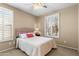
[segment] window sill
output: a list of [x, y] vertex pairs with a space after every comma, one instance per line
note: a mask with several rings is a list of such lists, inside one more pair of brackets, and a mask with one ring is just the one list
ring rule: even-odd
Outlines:
[[9, 41], [12, 39], [8, 40], [0, 40], [0, 42], [4, 42]]
[[44, 36], [46, 37], [55, 38], [55, 39], [59, 39], [59, 36]]

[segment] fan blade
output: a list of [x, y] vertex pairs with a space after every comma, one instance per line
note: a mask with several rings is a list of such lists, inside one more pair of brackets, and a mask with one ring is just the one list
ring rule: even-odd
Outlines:
[[45, 4], [43, 7], [47, 8], [47, 6]]

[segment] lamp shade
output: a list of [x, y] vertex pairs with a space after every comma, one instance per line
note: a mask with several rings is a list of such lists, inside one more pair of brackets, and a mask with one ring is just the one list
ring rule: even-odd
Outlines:
[[39, 31], [39, 28], [35, 28], [35, 31]]

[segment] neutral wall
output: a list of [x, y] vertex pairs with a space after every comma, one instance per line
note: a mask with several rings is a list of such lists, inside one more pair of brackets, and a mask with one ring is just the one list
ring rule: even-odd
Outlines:
[[59, 40], [60, 42], [64, 41], [67, 42], [62, 44], [65, 45], [69, 47], [76, 48], [78, 47], [78, 30], [77, 32], [78, 28], [78, 22], [77, 24], [78, 20], [78, 16], [77, 18], [78, 14], [78, 10], [77, 6], [74, 6], [67, 8], [61, 11], [60, 12], [60, 39]]
[[79, 51], [79, 3], [78, 5], [78, 53]]
[[[35, 21], [35, 17], [34, 16], [24, 12], [16, 8], [10, 6], [6, 4], [0, 4], [0, 7], [3, 7], [13, 10], [14, 14], [14, 31], [16, 27], [17, 28], [22, 28], [23, 27], [34, 28]], [[10, 48], [15, 47], [15, 40], [11, 40], [13, 41], [1, 42], [0, 43], [0, 51], [6, 49]], [[14, 37], [15, 37], [15, 36], [14, 35]]]
[[39, 17], [41, 16], [37, 17], [36, 23], [41, 33], [41, 36], [44, 36], [44, 17], [43, 16]]
[[[78, 34], [77, 36], [78, 32], [77, 29], [78, 31], [78, 22], [77, 24], [78, 20], [77, 17], [78, 19], [77, 15], [78, 17], [78, 10], [77, 5], [74, 6], [68, 7], [59, 11], [56, 11], [60, 13], [60, 18], [59, 22], [60, 26], [59, 24], [59, 31], [60, 29], [59, 33], [60, 31], [59, 36], [61, 37], [57, 40], [56, 40], [58, 44], [64, 45], [65, 46], [74, 48], [78, 48]], [[38, 20], [39, 24], [40, 22], [40, 27], [42, 35], [44, 35], [44, 16], [40, 17], [38, 17], [39, 22]], [[53, 13], [52, 12], [52, 14], [53, 14]], [[65, 42], [65, 43], [64, 44], [64, 42]]]

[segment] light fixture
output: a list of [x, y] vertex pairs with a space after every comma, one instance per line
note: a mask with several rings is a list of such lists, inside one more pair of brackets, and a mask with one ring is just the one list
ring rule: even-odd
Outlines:
[[35, 31], [39, 31], [39, 28], [35, 28]]
[[33, 3], [33, 9], [38, 10], [36, 9], [47, 8], [47, 6], [43, 3]]

